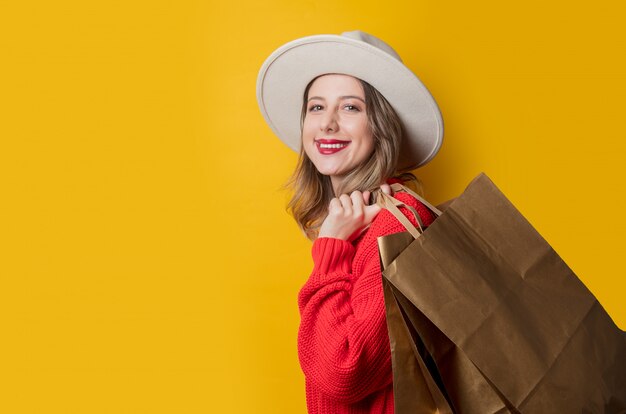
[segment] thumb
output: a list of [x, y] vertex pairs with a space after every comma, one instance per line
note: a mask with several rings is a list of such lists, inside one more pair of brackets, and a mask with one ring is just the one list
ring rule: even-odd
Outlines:
[[365, 206], [364, 211], [364, 216], [365, 222], [368, 226], [382, 209], [377, 203], [367, 206]]

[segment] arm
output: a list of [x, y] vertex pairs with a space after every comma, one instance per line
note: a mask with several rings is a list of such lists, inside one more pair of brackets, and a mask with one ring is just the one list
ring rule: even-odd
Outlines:
[[[355, 402], [390, 384], [392, 380], [390, 347], [385, 317], [385, 308], [381, 282], [382, 278], [376, 237], [405, 230], [388, 211], [381, 211], [359, 246], [360, 254], [355, 259], [355, 248], [351, 243], [336, 238], [320, 237], [313, 244], [314, 269], [299, 295], [301, 322], [298, 339], [300, 363], [307, 378], [331, 398], [347, 403]], [[431, 224], [432, 218], [423, 214], [422, 205], [417, 209], [426, 224]], [[411, 214], [403, 207], [402, 212], [415, 224]], [[416, 200], [401, 199], [417, 207]]]
[[[301, 321], [298, 339], [300, 362], [306, 377], [333, 399], [347, 403], [359, 401], [391, 382], [391, 362], [382, 291], [380, 269], [374, 264], [379, 260], [377, 256], [367, 262], [362, 275], [358, 277], [360, 291], [354, 291], [356, 279], [351, 270], [354, 248], [349, 242], [332, 238], [319, 238], [314, 243], [312, 251], [315, 265], [311, 276], [300, 292], [299, 299]], [[371, 305], [361, 306], [352, 300], [358, 295]]]

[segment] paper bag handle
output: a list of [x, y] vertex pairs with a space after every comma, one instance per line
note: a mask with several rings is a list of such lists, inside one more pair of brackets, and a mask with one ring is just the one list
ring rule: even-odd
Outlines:
[[421, 196], [413, 191], [409, 188], [405, 186], [398, 183], [393, 183], [395, 184], [391, 184], [391, 187], [394, 192], [402, 191], [407, 192], [427, 207], [432, 212], [438, 217], [442, 215], [442, 211], [430, 203]]
[[[424, 230], [423, 231], [424, 224], [416, 210], [411, 206], [405, 204], [391, 196], [380, 191], [377, 199], [377, 203], [380, 207], [389, 211], [406, 229], [414, 238], [418, 238]], [[394, 184], [391, 184], [391, 189], [395, 192], [406, 192], [414, 197], [428, 208], [438, 217], [442, 214], [442, 211], [438, 209], [419, 195], [407, 187], [395, 182]], [[397, 208], [403, 206], [409, 209], [415, 217], [418, 224], [417, 228], [413, 226], [413, 225], [403, 213]]]
[[[380, 207], [389, 211], [406, 229], [414, 238], [418, 238], [423, 231], [423, 223], [420, 216], [415, 209], [386, 194], [381, 191], [377, 199], [377, 203]], [[418, 223], [418, 228], [414, 227], [408, 218], [399, 210], [398, 206], [408, 207], [414, 215]]]

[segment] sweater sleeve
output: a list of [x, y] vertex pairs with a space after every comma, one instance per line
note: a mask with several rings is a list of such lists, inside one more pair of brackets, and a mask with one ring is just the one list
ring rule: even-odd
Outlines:
[[[314, 267], [310, 277], [301, 290], [298, 298], [301, 320], [298, 336], [298, 352], [301, 366], [307, 379], [330, 398], [345, 403], [354, 403], [389, 385], [392, 381], [390, 346], [386, 322], [381, 270], [376, 237], [404, 231], [404, 227], [386, 210], [379, 213], [359, 246], [360, 254], [356, 254], [355, 247], [349, 242], [332, 238], [319, 238], [313, 242], [312, 251]], [[434, 218], [428, 210], [412, 198], [401, 200], [415, 207], [426, 225], [430, 224]], [[400, 209], [416, 226], [414, 218], [407, 209]]]

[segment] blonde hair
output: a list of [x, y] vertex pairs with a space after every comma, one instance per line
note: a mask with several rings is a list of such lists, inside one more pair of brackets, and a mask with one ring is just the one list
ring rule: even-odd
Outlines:
[[[376, 189], [389, 178], [396, 177], [408, 182], [414, 190], [421, 192], [421, 183], [413, 174], [398, 172], [397, 168], [400, 146], [405, 136], [400, 119], [385, 97], [368, 83], [358, 78], [364, 91], [368, 124], [372, 132], [375, 144], [373, 153], [367, 161], [347, 174], [335, 194], [329, 176], [322, 175], [316, 168], [301, 146], [298, 162], [295, 171], [284, 186], [294, 191], [287, 208], [307, 237], [312, 240], [316, 238], [320, 227], [327, 214], [327, 209], [331, 199], [342, 194], [349, 194], [354, 191], [371, 191]], [[301, 115], [301, 131], [307, 111], [307, 101], [309, 89], [319, 76], [310, 81], [304, 91]]]

